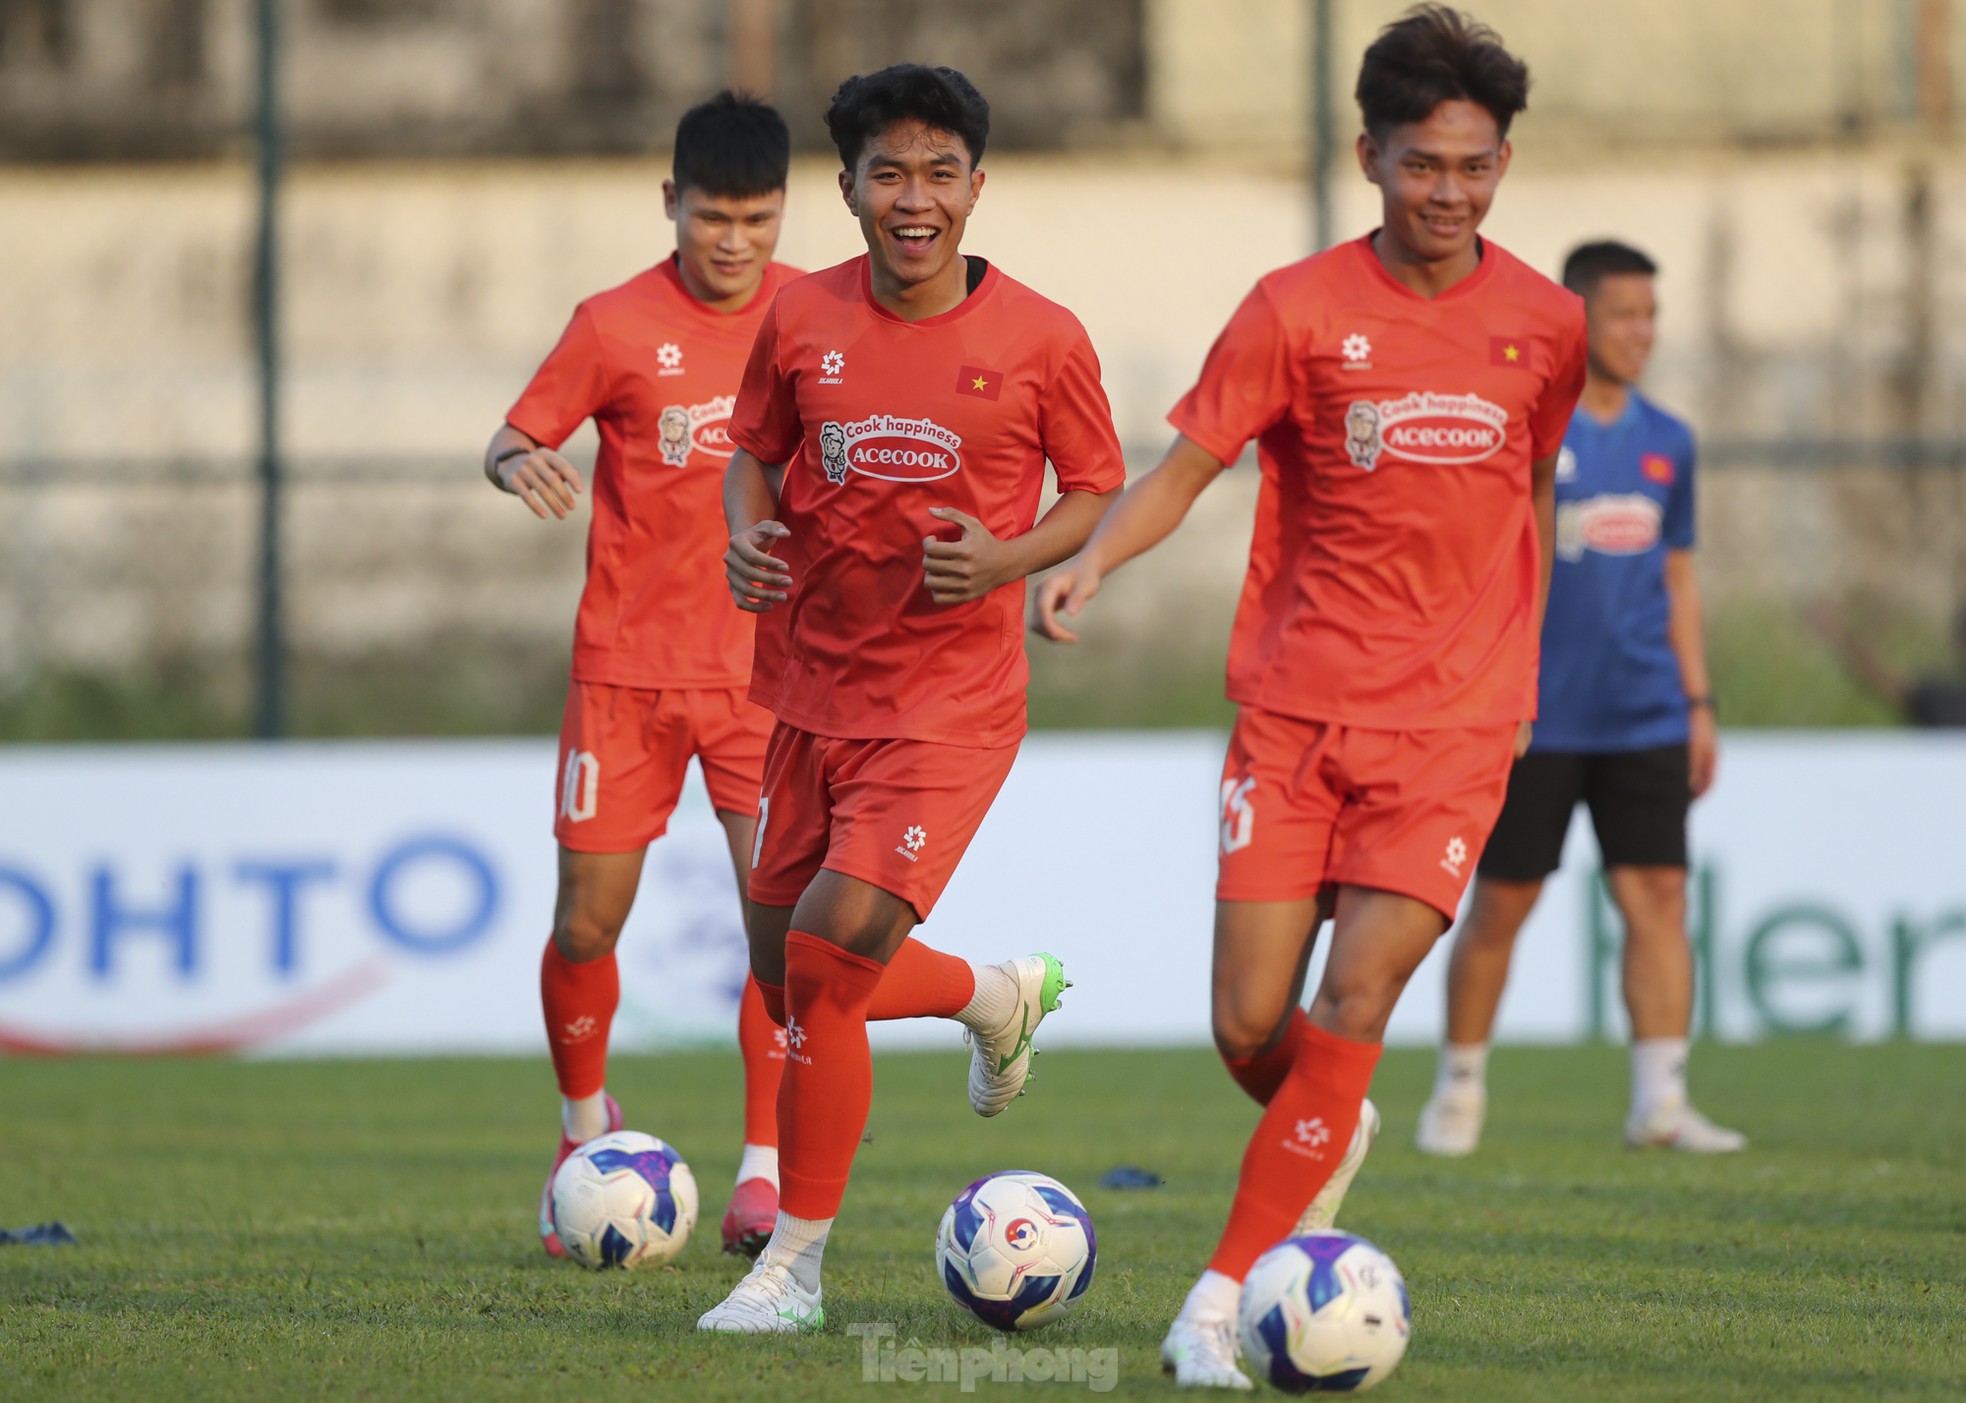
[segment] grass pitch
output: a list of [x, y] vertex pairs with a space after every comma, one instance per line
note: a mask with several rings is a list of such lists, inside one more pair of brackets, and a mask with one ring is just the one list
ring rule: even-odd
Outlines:
[[[1046, 1056], [1031, 1096], [991, 1123], [967, 1111], [960, 1052], [880, 1058], [875, 1109], [827, 1265], [828, 1332], [797, 1341], [697, 1337], [690, 1325], [742, 1272], [715, 1249], [740, 1128], [735, 1054], [620, 1059], [611, 1084], [636, 1127], [681, 1146], [705, 1190], [697, 1236], [673, 1268], [599, 1275], [545, 1259], [533, 1238], [532, 1209], [552, 1141], [555, 1100], [543, 1061], [278, 1063], [77, 1061], [0, 1062], [0, 1225], [63, 1218], [82, 1240], [67, 1249], [0, 1247], [0, 1399], [432, 1399], [879, 1398], [903, 1392], [956, 1396], [956, 1383], [865, 1382], [853, 1322], [883, 1322], [931, 1347], [989, 1348], [994, 1337], [950, 1304], [931, 1273], [931, 1237], [943, 1206], [965, 1182], [995, 1167], [1041, 1167], [1080, 1190], [1099, 1227], [1098, 1279], [1078, 1312], [1017, 1345], [1118, 1350], [1116, 1395], [1175, 1395], [1155, 1362], [1159, 1336], [1214, 1241], [1254, 1112], [1207, 1053], [1058, 1051]], [[1694, 1084], [1706, 1109], [1754, 1137], [1748, 1155], [1726, 1161], [1629, 1152], [1618, 1145], [1627, 1071], [1620, 1049], [1500, 1050], [1492, 1060], [1490, 1130], [1480, 1155], [1461, 1163], [1430, 1160], [1410, 1149], [1411, 1128], [1432, 1071], [1428, 1054], [1389, 1052], [1373, 1089], [1387, 1124], [1341, 1220], [1394, 1255], [1412, 1288], [1415, 1338], [1404, 1365], [1377, 1396], [1389, 1400], [1646, 1400], [1961, 1399], [1966, 1382], [1966, 1048], [1803, 1044], [1700, 1050]], [[1122, 1161], [1158, 1170], [1164, 1189], [1100, 1190], [1099, 1176]], [[978, 1393], [1088, 1393], [1087, 1383], [1000, 1383], [982, 1379]]]

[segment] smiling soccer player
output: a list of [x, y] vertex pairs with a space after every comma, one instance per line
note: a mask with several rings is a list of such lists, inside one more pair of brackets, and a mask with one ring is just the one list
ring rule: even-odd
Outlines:
[[[762, 326], [739, 393], [725, 493], [728, 581], [740, 607], [763, 615], [751, 696], [774, 711], [750, 882], [753, 971], [791, 1045], [778, 1105], [783, 1189], [776, 1229], [753, 1269], [698, 1328], [763, 1334], [815, 1328], [821, 1323], [820, 1263], [872, 1100], [868, 1019], [937, 1015], [962, 1021], [973, 1040], [969, 1093], [975, 1111], [993, 1116], [1023, 1089], [1034, 1031], [1065, 983], [1058, 960], [1042, 954], [976, 967], [909, 937], [935, 904], [1006, 777], [1025, 728], [1026, 660], [1020, 639], [1025, 577], [1078, 551], [1125, 477], [1095, 353], [1077, 319], [960, 246], [982, 187], [989, 107], [968, 80], [952, 69], [903, 64], [842, 84], [826, 117], [842, 160], [841, 193], [862, 228], [867, 254], [786, 286]], [[1062, 495], [1036, 520], [1047, 459]]]
[[[799, 272], [772, 260], [782, 220], [789, 159], [788, 129], [771, 107], [727, 92], [689, 110], [678, 124], [672, 178], [664, 183], [665, 206], [677, 229], [675, 254], [620, 286], [586, 299], [485, 450], [486, 475], [543, 519], [569, 516], [584, 483], [557, 448], [589, 416], [600, 430], [586, 580], [575, 628], [571, 685], [561, 728], [558, 806], [559, 890], [540, 977], [546, 1032], [562, 1100], [560, 1143], [539, 1202], [538, 1231], [548, 1255], [564, 1256], [550, 1216], [551, 1175], [580, 1142], [621, 1126], [619, 1109], [604, 1089], [609, 1033], [620, 995], [615, 946], [634, 901], [647, 847], [665, 831], [692, 755], [697, 756], [741, 885], [752, 845], [753, 816], [771, 717], [746, 698], [755, 624], [718, 587], [713, 573], [725, 543], [718, 506], [733, 395], [758, 327], [776, 290]], [[726, 1251], [755, 1254], [776, 1218], [777, 1200], [775, 1102], [783, 1053], [756, 988], [746, 985], [737, 1024], [745, 1071], [745, 1144], [722, 1234]]]
[[[1477, 234], [1509, 163], [1508, 125], [1526, 104], [1527, 70], [1487, 28], [1444, 6], [1420, 6], [1386, 28], [1366, 52], [1356, 91], [1365, 122], [1357, 159], [1383, 199], [1378, 231], [1262, 277], [1210, 351], [1198, 383], [1169, 416], [1180, 434], [1161, 465], [1127, 491], [1078, 558], [1043, 582], [1035, 596], [1038, 629], [1061, 641], [1107, 572], [1159, 542], [1253, 437], [1263, 473], [1250, 564], [1231, 643], [1228, 694], [1241, 705], [1223, 775], [1213, 986], [1214, 1039], [1234, 1079], [1266, 1109], [1248, 1146], [1225, 1233], [1163, 1343], [1163, 1363], [1183, 1386], [1250, 1387], [1235, 1365], [1234, 1327], [1243, 1277], [1260, 1254], [1294, 1229], [1329, 1226], [1378, 1124], [1366, 1095], [1389, 1016], [1404, 984], [1448, 925], [1495, 819], [1536, 703], [1537, 633], [1550, 571], [1556, 458], [1586, 371], [1582, 303]], [[1308, 1011], [1298, 1008], [1315, 935], [1326, 918], [1335, 922], [1328, 962]]]

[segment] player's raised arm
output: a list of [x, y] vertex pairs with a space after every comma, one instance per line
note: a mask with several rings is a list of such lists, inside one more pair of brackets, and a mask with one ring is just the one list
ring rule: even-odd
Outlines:
[[1057, 642], [1076, 643], [1077, 636], [1060, 617], [1075, 617], [1099, 589], [1104, 575], [1159, 543], [1176, 529], [1201, 493], [1224, 469], [1225, 464], [1184, 436], [1178, 436], [1159, 465], [1125, 490], [1098, 521], [1082, 552], [1040, 583], [1033, 594], [1031, 628], [1042, 636]]
[[790, 535], [788, 528], [774, 518], [777, 508], [777, 485], [782, 481], [783, 467], [765, 464], [746, 449], [735, 449], [725, 474], [724, 503], [726, 522], [732, 533], [724, 561], [732, 595], [739, 609], [755, 613], [767, 612], [773, 603], [786, 601], [792, 581], [787, 563], [768, 554], [773, 542]]
[[484, 456], [484, 475], [497, 487], [520, 498], [536, 516], [564, 519], [573, 512], [582, 484], [580, 472], [559, 453], [534, 441], [530, 436], [509, 424], [502, 424], [489, 441]]

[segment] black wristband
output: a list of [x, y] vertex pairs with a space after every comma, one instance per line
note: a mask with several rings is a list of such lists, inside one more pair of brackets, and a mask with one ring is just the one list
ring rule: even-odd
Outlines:
[[1685, 699], [1688, 711], [1703, 708], [1713, 711], [1717, 717], [1717, 707], [1714, 695], [1709, 692], [1705, 694], [1694, 696], [1690, 695]]

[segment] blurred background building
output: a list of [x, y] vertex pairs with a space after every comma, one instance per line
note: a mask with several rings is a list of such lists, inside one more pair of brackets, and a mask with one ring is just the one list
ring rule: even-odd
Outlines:
[[[857, 252], [857, 228], [839, 207], [820, 113], [841, 77], [904, 58], [961, 66], [994, 103], [990, 177], [969, 244], [1080, 314], [1098, 346], [1134, 473], [1150, 468], [1168, 436], [1161, 419], [1239, 298], [1260, 272], [1371, 228], [1377, 204], [1351, 159], [1357, 55], [1402, 3], [1362, 0], [267, 0], [3, 0], [0, 35], [0, 738], [236, 735], [254, 727], [262, 570], [255, 312], [257, 13], [274, 9], [286, 164], [278, 188], [280, 661], [286, 730], [301, 735], [551, 731], [559, 717], [585, 522], [539, 523], [481, 479], [481, 447], [580, 297], [629, 277], [671, 247], [659, 188], [680, 111], [729, 81], [774, 95], [799, 144], [782, 258], [813, 268]], [[1486, 0], [1471, 6], [1528, 59], [1536, 83], [1490, 234], [1548, 272], [1585, 237], [1635, 241], [1662, 262], [1663, 336], [1648, 389], [1700, 430], [1706, 471], [1700, 521], [1718, 687], [1729, 724], [1859, 724], [1895, 720], [1891, 705], [1853, 680], [1823, 636], [1834, 619], [1905, 669], [1948, 665], [1952, 613], [1966, 593], [1966, 169], [1954, 88], [1966, 57], [1962, 0], [1657, 0], [1646, 6]], [[1114, 581], [1079, 655], [1033, 645], [1036, 719], [1051, 725], [1214, 724], [1226, 718], [1218, 673], [1255, 494], [1235, 473], [1164, 552]]]

